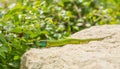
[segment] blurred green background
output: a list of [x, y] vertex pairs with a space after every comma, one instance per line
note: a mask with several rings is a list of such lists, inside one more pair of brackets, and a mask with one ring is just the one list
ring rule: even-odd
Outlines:
[[33, 43], [33, 41], [37, 41], [36, 42], [42, 39], [51, 40], [59, 39], [67, 37], [72, 34], [76, 32], [92, 26], [110, 24], [108, 25], [116, 24], [120, 24], [120, 1], [118, 0], [0, 0], [0, 69], [19, 69], [20, 63], [20, 59], [24, 52], [30, 48], [33, 47], [37, 47], [33, 44], [34, 45], [27, 45], [27, 43]]

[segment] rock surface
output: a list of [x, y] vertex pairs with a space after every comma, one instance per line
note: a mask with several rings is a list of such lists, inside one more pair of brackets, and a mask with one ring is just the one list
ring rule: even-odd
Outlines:
[[100, 41], [92, 41], [87, 44], [69, 44], [62, 47], [53, 47], [49, 48], [39, 49], [32, 48], [23, 55], [21, 59], [21, 69], [120, 69], [120, 25], [106, 25], [102, 26], [95, 26], [84, 30], [76, 33], [69, 37], [74, 38], [82, 39], [91, 38], [97, 38], [104, 37], [109, 35], [113, 35], [112, 36], [104, 39]]

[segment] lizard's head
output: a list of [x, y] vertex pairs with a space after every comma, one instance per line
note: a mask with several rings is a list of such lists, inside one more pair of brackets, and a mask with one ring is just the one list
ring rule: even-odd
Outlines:
[[42, 47], [46, 47], [47, 45], [47, 41], [43, 40], [42, 39], [39, 43], [39, 46]]

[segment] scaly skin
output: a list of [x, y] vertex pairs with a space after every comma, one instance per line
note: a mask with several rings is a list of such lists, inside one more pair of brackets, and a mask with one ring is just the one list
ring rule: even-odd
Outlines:
[[37, 46], [42, 47], [55, 47], [62, 46], [68, 44], [85, 44], [91, 41], [95, 41], [102, 40], [107, 37], [110, 37], [108, 36], [101, 38], [97, 38], [83, 39], [73, 39], [71, 38], [58, 40], [39, 40], [41, 41], [37, 43]]

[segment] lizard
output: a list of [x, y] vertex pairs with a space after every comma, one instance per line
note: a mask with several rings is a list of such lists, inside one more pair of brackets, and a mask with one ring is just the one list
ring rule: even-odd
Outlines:
[[108, 36], [99, 38], [95, 38], [83, 39], [79, 39], [69, 38], [65, 39], [53, 40], [41, 40], [38, 42], [36, 42], [36, 45], [40, 47], [46, 47], [44, 48], [53, 47], [63, 46], [67, 44], [85, 44], [90, 42], [91, 41], [97, 41], [102, 40], [106, 38], [112, 36], [110, 35]]

